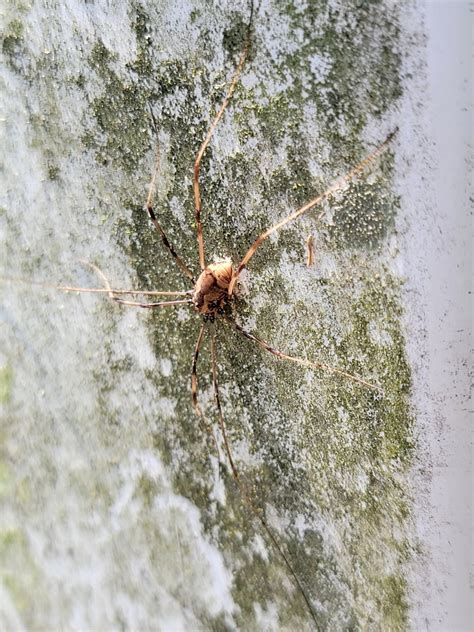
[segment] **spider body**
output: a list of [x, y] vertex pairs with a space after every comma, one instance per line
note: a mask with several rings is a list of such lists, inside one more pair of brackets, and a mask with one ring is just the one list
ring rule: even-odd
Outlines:
[[228, 292], [228, 289], [235, 272], [230, 258], [218, 259], [204, 269], [198, 278], [193, 290], [192, 300], [195, 310], [204, 316], [205, 320], [213, 320], [217, 314], [223, 313], [224, 309], [231, 299]]

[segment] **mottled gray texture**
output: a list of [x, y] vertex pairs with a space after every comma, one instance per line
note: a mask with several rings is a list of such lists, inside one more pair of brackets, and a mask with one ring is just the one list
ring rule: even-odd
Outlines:
[[[190, 408], [190, 362], [200, 320], [186, 309], [144, 313], [119, 308], [96, 296], [74, 296], [18, 284], [2, 284], [1, 435], [3, 617], [6, 627], [85, 629], [312, 629], [308, 613], [287, 572], [239, 494], [223, 461], [220, 465]], [[253, 259], [236, 309], [241, 323], [288, 353], [321, 360], [381, 384], [384, 396], [334, 376], [276, 362], [223, 325], [218, 330], [222, 400], [234, 452], [246, 485], [265, 514], [308, 592], [322, 629], [404, 629], [407, 620], [406, 567], [412, 545], [407, 525], [411, 503], [406, 477], [413, 449], [412, 424], [408, 401], [410, 378], [401, 326], [400, 281], [395, 271], [397, 198], [391, 190], [393, 154], [389, 151], [367, 177], [352, 185], [330, 206], [322, 224], [309, 215], [272, 238]], [[99, 265], [115, 287], [186, 288], [186, 283], [159, 242], [142, 208], [158, 136], [163, 156], [157, 210], [180, 254], [197, 269], [191, 184], [193, 160], [241, 48], [248, 12], [247, 3], [135, 2], [84, 3], [71, 0], [65, 3], [11, 3], [6, 7], [2, 88], [6, 106], [2, 134], [7, 158], [3, 175], [1, 275], [96, 286], [100, 281], [77, 263], [81, 258]], [[203, 162], [203, 211], [207, 253], [239, 259], [260, 231], [313, 196], [372, 149], [395, 126], [401, 93], [400, 56], [404, 45], [396, 2], [263, 2], [255, 21], [252, 54], [233, 102]], [[209, 421], [215, 419], [206, 342], [199, 365], [201, 402]], [[309, 232], [315, 236], [316, 267], [304, 266], [304, 243]]]

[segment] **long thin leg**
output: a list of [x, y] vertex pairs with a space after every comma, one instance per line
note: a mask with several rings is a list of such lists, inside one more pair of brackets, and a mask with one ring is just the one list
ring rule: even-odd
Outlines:
[[[228, 291], [229, 296], [231, 296], [238, 277], [258, 248], [269, 236], [290, 222], [321, 203], [343, 187], [345, 184], [353, 179], [367, 168], [387, 147], [390, 142], [399, 129], [397, 127], [374, 151], [355, 166], [351, 171], [335, 180], [326, 191], [310, 201], [300, 208], [283, 219], [261, 234], [255, 241], [249, 249], [238, 266], [229, 286]], [[318, 215], [317, 220], [321, 219], [324, 215], [324, 211]]]
[[178, 254], [166, 235], [161, 225], [158, 221], [154, 212], [153, 205], [154, 197], [156, 186], [156, 181], [160, 167], [160, 155], [159, 148], [157, 145], [157, 152], [154, 171], [152, 179], [150, 183], [148, 195], [145, 207], [152, 222], [160, 234], [163, 244], [169, 251], [180, 269], [191, 281], [194, 286], [195, 282], [193, 274]]
[[205, 324], [203, 323], [200, 329], [193, 356], [191, 381], [192, 399], [193, 407], [197, 415], [203, 420], [203, 415], [202, 411], [198, 402], [197, 394], [198, 390], [197, 371], [197, 363], [202, 342], [204, 336], [205, 328]]
[[[242, 484], [241, 483], [238, 471], [235, 465], [230, 448], [230, 445], [227, 437], [226, 428], [221, 405], [218, 386], [217, 355], [216, 335], [214, 332], [211, 338], [211, 358], [212, 366], [213, 386], [216, 405], [218, 410], [219, 424], [226, 452], [232, 473], [240, 488]], [[244, 492], [244, 496], [246, 497], [246, 492]]]
[[285, 564], [304, 600], [317, 629], [319, 629], [319, 625], [316, 616], [306, 592], [301, 583], [289, 560], [275, 536], [265, 520], [261, 510], [257, 507], [248, 493], [241, 479], [230, 449], [230, 444], [227, 436], [225, 423], [220, 400], [218, 384], [217, 353], [216, 337], [214, 332], [211, 339], [212, 374], [215, 400], [218, 412], [219, 425], [223, 439], [225, 449], [232, 473], [234, 479], [244, 500], [260, 523], [270, 540], [275, 549]]
[[199, 419], [201, 425], [204, 430], [211, 435], [216, 449], [218, 460], [220, 459], [219, 449], [217, 440], [213, 432], [212, 426], [206, 421], [202, 410], [198, 401], [198, 389], [197, 366], [198, 359], [205, 331], [206, 324], [205, 326], [204, 322], [201, 326], [196, 343], [193, 356], [192, 365], [191, 384], [192, 398], [192, 402], [194, 410]]
[[192, 300], [189, 299], [172, 301], [156, 302], [145, 303], [125, 300], [111, 296], [110, 298], [116, 303], [127, 306], [131, 306], [136, 307], [147, 309], [152, 309], [164, 307], [185, 305], [190, 306], [192, 305]]
[[245, 337], [250, 340], [256, 343], [262, 348], [279, 358], [286, 360], [314, 369], [319, 369], [348, 379], [352, 381], [374, 390], [381, 391], [381, 388], [369, 382], [342, 370], [337, 369], [319, 361], [311, 361], [301, 358], [288, 355], [272, 347], [264, 340], [253, 334], [246, 331], [234, 320], [227, 316], [222, 317]]
[[172, 301], [156, 302], [146, 303], [133, 301], [129, 301], [122, 299], [116, 297], [105, 274], [96, 265], [89, 262], [82, 262], [84, 263], [98, 274], [104, 283], [106, 291], [110, 299], [115, 302], [123, 305], [151, 309], [163, 307], [182, 305], [192, 305], [192, 300], [191, 298]]
[[193, 186], [195, 206], [195, 214], [199, 255], [199, 259], [201, 270], [205, 270], [205, 257], [203, 233], [201, 218], [201, 200], [199, 180], [200, 167], [203, 155], [210, 141], [214, 131], [226, 108], [234, 92], [239, 79], [250, 48], [251, 38], [251, 31], [253, 16], [253, 0], [252, 0], [246, 40], [237, 65], [230, 82], [224, 99], [218, 111], [213, 120], [204, 140], [201, 145], [195, 159], [194, 170]]
[[94, 293], [107, 293], [111, 292], [115, 295], [132, 295], [155, 296], [189, 296], [191, 291], [155, 291], [129, 290], [113, 289], [109, 290], [102, 288], [87, 288], [68, 286], [49, 286], [65, 292]]
[[116, 295], [132, 295], [155, 296], [192, 296], [192, 290], [184, 291], [150, 291], [135, 289], [117, 289], [95, 288], [90, 288], [61, 285], [57, 285], [50, 283], [40, 282], [18, 277], [0, 277], [0, 282], [17, 283], [25, 284], [31, 286], [59, 290], [65, 292], [88, 293], [107, 293], [111, 292]]

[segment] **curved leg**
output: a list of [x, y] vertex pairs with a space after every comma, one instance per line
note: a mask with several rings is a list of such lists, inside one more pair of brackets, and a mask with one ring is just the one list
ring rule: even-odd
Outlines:
[[196, 156], [194, 166], [193, 191], [194, 191], [195, 213], [199, 254], [199, 259], [201, 270], [205, 270], [205, 257], [203, 233], [201, 219], [201, 201], [199, 181], [200, 165], [205, 151], [210, 141], [214, 131], [226, 108], [234, 92], [242, 71], [247, 56], [250, 48], [250, 43], [251, 29], [253, 17], [253, 0], [251, 2], [251, 9], [246, 40], [237, 65], [230, 82], [224, 99], [220, 108], [214, 118], [204, 140], [201, 145]]
[[108, 293], [112, 292], [115, 295], [131, 295], [154, 296], [191, 296], [193, 291], [150, 291], [134, 289], [116, 289], [94, 288], [78, 287], [74, 286], [58, 285], [51, 283], [33, 281], [18, 277], [19, 278], [9, 277], [0, 277], [0, 282], [4, 282], [21, 283], [30, 286], [57, 290], [65, 292], [86, 293]]
[[244, 500], [260, 523], [275, 549], [285, 564], [304, 600], [317, 629], [319, 629], [319, 625], [308, 596], [290, 562], [272, 531], [268, 525], [260, 509], [254, 503], [243, 484], [233, 458], [228, 438], [219, 395], [218, 383], [217, 352], [216, 337], [213, 333], [211, 340], [212, 373], [213, 377], [213, 385], [216, 405], [218, 410], [219, 425], [223, 439], [226, 453], [232, 473], [234, 479]]
[[[121, 299], [116, 297], [113, 289], [112, 289], [108, 280], [104, 273], [94, 264], [87, 262], [82, 262], [84, 263], [98, 274], [103, 281], [105, 286], [104, 290], [108, 295], [109, 299], [119, 304], [150, 309], [180, 305], [192, 305], [192, 299], [190, 298], [171, 301], [167, 301], [146, 303]], [[162, 293], [167, 295], [174, 294], [172, 293]], [[82, 288], [75, 288], [82, 291]], [[69, 287], [67, 291], [72, 290]], [[125, 290], [123, 293], [128, 293]]]
[[344, 371], [331, 367], [331, 366], [319, 361], [312, 362], [303, 358], [290, 356], [272, 347], [264, 340], [253, 334], [246, 331], [234, 320], [227, 316], [222, 317], [245, 337], [250, 340], [256, 343], [262, 348], [279, 358], [286, 360], [314, 369], [319, 369], [348, 379], [373, 390], [382, 391], [380, 387], [358, 377]]
[[[268, 237], [291, 221], [297, 218], [321, 203], [343, 187], [345, 184], [353, 179], [361, 173], [385, 150], [399, 129], [397, 127], [372, 153], [367, 156], [350, 171], [333, 182], [325, 192], [315, 198], [268, 229], [258, 237], [249, 249], [238, 266], [229, 286], [228, 291], [229, 296], [231, 296], [238, 277], [258, 248]], [[324, 211], [318, 215], [317, 220], [321, 219], [324, 214]]]

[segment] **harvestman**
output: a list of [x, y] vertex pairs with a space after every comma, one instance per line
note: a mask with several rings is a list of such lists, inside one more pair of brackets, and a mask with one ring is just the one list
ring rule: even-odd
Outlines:
[[[181, 271], [188, 279], [193, 289], [186, 291], [156, 291], [120, 290], [112, 289], [103, 273], [95, 266], [91, 266], [103, 279], [106, 289], [97, 289], [55, 286], [63, 291], [106, 292], [113, 301], [122, 305], [150, 309], [178, 306], [189, 306], [203, 317], [193, 354], [191, 382], [192, 400], [194, 410], [208, 431], [198, 400], [197, 360], [206, 332], [206, 323], [221, 319], [246, 338], [280, 359], [294, 362], [309, 368], [322, 370], [348, 379], [368, 389], [379, 389], [375, 385], [361, 378], [330, 366], [322, 362], [291, 356], [270, 346], [266, 341], [241, 327], [229, 313], [239, 276], [262, 243], [272, 234], [329, 198], [346, 184], [360, 174], [385, 150], [397, 131], [392, 132], [377, 148], [354, 167], [351, 171], [335, 180], [325, 191], [262, 233], [254, 242], [235, 268], [230, 258], [221, 259], [206, 265], [205, 247], [201, 214], [202, 207], [199, 179], [201, 162], [215, 129], [224, 113], [239, 81], [250, 48], [253, 11], [252, 7], [245, 43], [238, 62], [230, 81], [223, 101], [211, 124], [195, 158], [194, 167], [193, 188], [200, 271], [197, 281], [193, 273], [176, 251], [158, 220], [154, 211], [155, 184], [159, 171], [159, 151], [157, 155], [155, 168], [145, 206], [151, 220], [161, 237], [163, 244], [170, 253]], [[218, 421], [227, 458], [234, 478], [243, 497], [261, 524], [294, 580], [305, 601], [312, 618], [318, 628], [317, 618], [307, 594], [287, 557], [259, 509], [245, 489], [234, 461], [227, 436], [219, 393], [218, 381], [216, 336], [213, 327], [211, 333], [211, 356], [213, 389], [218, 413]], [[119, 297], [128, 294], [155, 296], [184, 297], [160, 302], [142, 302], [129, 300]], [[317, 217], [319, 221], [325, 215], [323, 210]]]

